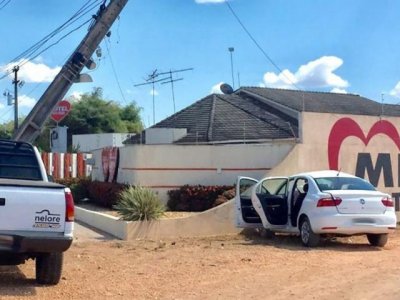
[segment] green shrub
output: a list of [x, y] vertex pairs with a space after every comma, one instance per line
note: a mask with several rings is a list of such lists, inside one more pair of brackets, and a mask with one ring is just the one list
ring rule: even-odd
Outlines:
[[160, 201], [154, 192], [149, 189], [138, 186], [138, 187], [129, 186], [127, 189], [121, 192], [117, 201], [117, 204], [112, 207], [116, 209], [121, 216], [121, 219], [128, 221], [148, 220], [152, 220], [157, 219], [162, 216], [165, 210], [164, 205]]
[[234, 188], [231, 186], [200, 186], [202, 185], [192, 186], [186, 185], [176, 190], [172, 190], [168, 191], [169, 200], [167, 204], [169, 209], [173, 211], [204, 211], [223, 203], [231, 199], [230, 196], [234, 197], [234, 191], [232, 196], [231, 190]]
[[90, 202], [97, 205], [108, 208], [112, 208], [117, 202], [118, 197], [120, 193], [124, 190], [128, 188], [128, 185], [124, 184], [106, 182], [94, 181], [87, 185]]
[[75, 203], [79, 203], [82, 199], [86, 199], [89, 198], [88, 187], [88, 186], [91, 182], [92, 181], [88, 178], [84, 177], [79, 177], [75, 178], [71, 178], [59, 179], [56, 182], [66, 186], [70, 188], [73, 196], [74, 200]]

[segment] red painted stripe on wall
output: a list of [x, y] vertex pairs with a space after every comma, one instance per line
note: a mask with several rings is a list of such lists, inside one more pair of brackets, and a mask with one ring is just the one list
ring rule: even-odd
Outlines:
[[122, 170], [139, 171], [215, 171], [218, 169], [214, 168], [134, 168], [124, 167], [126, 168], [122, 168]]
[[222, 168], [222, 171], [266, 171], [271, 170], [271, 168]]
[[[124, 167], [126, 168], [121, 168], [122, 170], [133, 171], [218, 171], [218, 169], [216, 168], [136, 168]], [[222, 168], [221, 171], [266, 171], [271, 170], [271, 168]]]

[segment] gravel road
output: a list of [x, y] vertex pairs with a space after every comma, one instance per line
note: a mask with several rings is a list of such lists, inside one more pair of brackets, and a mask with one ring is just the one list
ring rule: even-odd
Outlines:
[[79, 233], [71, 249], [66, 252], [63, 277], [58, 286], [38, 286], [34, 280], [34, 263], [30, 261], [18, 267], [0, 267], [0, 299], [203, 299], [399, 299], [400, 291], [400, 235], [398, 231], [390, 236], [388, 245], [382, 249], [369, 246], [365, 237], [353, 237], [324, 242], [321, 247], [314, 249], [306, 249], [301, 246], [298, 238], [280, 235], [271, 240], [256, 237], [236, 236], [196, 239], [183, 239], [164, 241], [137, 241], [127, 242], [98, 237], [84, 237]]

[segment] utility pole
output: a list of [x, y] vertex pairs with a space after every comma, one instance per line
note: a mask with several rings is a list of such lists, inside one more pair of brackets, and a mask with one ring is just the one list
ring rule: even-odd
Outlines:
[[18, 85], [20, 81], [18, 80], [18, 76], [17, 74], [19, 70], [19, 66], [17, 65], [16, 67], [15, 65], [12, 71], [14, 72], [14, 79], [12, 82], [14, 85], [14, 132], [15, 134], [18, 129]]
[[234, 90], [235, 88], [234, 74], [233, 63], [233, 57], [234, 47], [229, 47], [228, 49], [230, 53], [231, 67], [232, 82], [232, 86]]

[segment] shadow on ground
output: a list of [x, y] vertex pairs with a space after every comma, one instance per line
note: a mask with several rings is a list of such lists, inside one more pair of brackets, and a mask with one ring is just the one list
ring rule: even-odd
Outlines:
[[36, 291], [35, 287], [37, 286], [35, 279], [28, 279], [21, 271], [17, 266], [0, 266], [0, 299], [3, 296], [23, 296], [36, 295]]
[[262, 231], [255, 229], [244, 229], [241, 233], [245, 238], [245, 242], [242, 244], [253, 245], [264, 245], [296, 251], [324, 250], [325, 249], [347, 252], [359, 251], [363, 252], [370, 251], [382, 251], [382, 248], [370, 246], [366, 237], [359, 236], [353, 237], [329, 238], [322, 238], [319, 246], [315, 248], [308, 248], [302, 245], [301, 241], [299, 236], [286, 234], [275, 234], [275, 236], [269, 237], [263, 236]]

